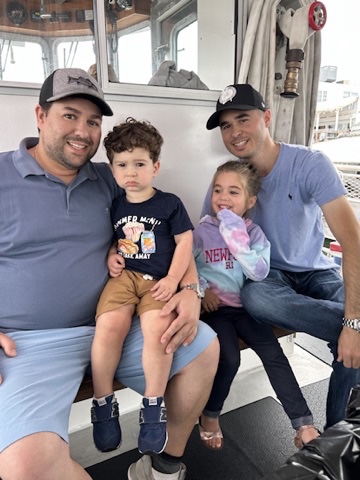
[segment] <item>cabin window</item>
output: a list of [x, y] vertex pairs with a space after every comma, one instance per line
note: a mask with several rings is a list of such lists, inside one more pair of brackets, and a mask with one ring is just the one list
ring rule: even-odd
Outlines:
[[61, 67], [79, 67], [88, 70], [91, 64], [95, 64], [94, 15], [93, 4], [92, 0], [61, 1], [57, 0], [0, 0], [0, 80], [20, 83], [41, 83], [55, 69]]
[[151, 35], [150, 26], [145, 27], [119, 36], [118, 43], [117, 54], [118, 68], [116, 65], [113, 71], [118, 70], [117, 75], [113, 78], [111, 78], [109, 73], [109, 81], [115, 82], [117, 77], [119, 82], [124, 83], [147, 84], [148, 81], [152, 74], [151, 49]]
[[120, 83], [129, 83], [147, 85], [152, 77], [158, 73], [157, 83], [151, 83], [161, 86], [170, 86], [165, 79], [163, 67], [163, 62], [173, 62], [169, 74], [180, 75], [179, 70], [183, 69], [197, 73], [198, 69], [197, 52], [198, 48], [197, 33], [197, 0], [181, 0], [173, 3], [156, 0], [151, 3], [146, 1], [134, 3], [124, 0], [121, 11], [116, 3], [105, 3], [105, 28], [107, 39], [108, 72], [114, 74]]
[[22, 40], [20, 35], [10, 36], [3, 36], [0, 40], [0, 80], [16, 82], [26, 79], [27, 82], [40, 83], [44, 80], [44, 65], [46, 61], [46, 46], [35, 42]]
[[189, 25], [179, 30], [176, 35], [176, 62], [179, 69], [185, 69], [189, 71], [197, 71], [198, 59], [198, 49], [193, 47], [196, 45], [197, 47], [198, 25], [196, 20]]
[[[97, 0], [0, 0], [0, 80], [23, 84], [40, 83], [56, 68], [79, 67], [95, 75], [106, 91], [116, 87], [119, 94], [125, 92], [113, 85], [142, 86], [141, 95], [151, 95], [150, 90], [145, 91], [144, 86], [150, 85], [207, 90], [219, 90], [234, 80], [235, 60], [235, 43], [234, 0], [222, 0], [220, 10], [218, 2], [203, 0]], [[184, 86], [181, 82], [161, 83], [159, 72], [165, 63], [172, 79], [189, 71], [196, 81]], [[168, 96], [176, 96], [177, 91], [173, 90]]]
[[72, 41], [64, 40], [58, 40], [54, 43], [56, 48], [55, 55], [57, 59], [57, 66], [60, 68], [69, 68], [74, 67], [81, 68], [87, 71], [91, 65], [96, 63], [94, 43], [94, 39], [86, 39], [80, 37], [70, 40]]
[[[176, 0], [165, 2], [164, 0], [142, 1], [135, 1], [124, 0], [120, 11], [115, 2], [111, 3], [107, 0], [105, 4], [105, 27], [108, 73], [112, 72], [121, 84], [126, 83], [155, 86], [178, 87], [185, 89], [210, 90], [220, 90], [227, 84], [235, 81], [235, 47], [236, 39], [235, 0], [222, 0], [220, 9], [218, 2], [210, 2], [206, 0]], [[187, 83], [184, 76], [191, 78]], [[143, 88], [140, 95], [146, 94]], [[174, 90], [173, 96], [177, 96]]]

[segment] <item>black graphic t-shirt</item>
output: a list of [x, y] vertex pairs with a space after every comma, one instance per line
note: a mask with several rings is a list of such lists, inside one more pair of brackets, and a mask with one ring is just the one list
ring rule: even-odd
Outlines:
[[125, 258], [126, 269], [151, 275], [157, 280], [167, 275], [175, 248], [174, 236], [193, 229], [192, 223], [182, 202], [177, 196], [171, 193], [167, 193], [157, 189], [155, 195], [150, 199], [141, 203], [129, 203], [126, 199], [125, 192], [114, 201], [111, 212], [118, 252]]

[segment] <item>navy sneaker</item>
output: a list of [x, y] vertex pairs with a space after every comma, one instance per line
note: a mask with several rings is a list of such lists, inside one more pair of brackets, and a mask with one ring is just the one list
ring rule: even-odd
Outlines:
[[119, 422], [119, 406], [114, 394], [112, 394], [105, 397], [105, 398], [101, 403], [94, 399], [93, 398], [91, 412], [91, 421], [93, 424], [93, 437], [96, 448], [103, 452], [111, 451], [117, 449], [121, 444], [121, 430]]
[[140, 431], [138, 441], [138, 448], [141, 453], [148, 453], [152, 452], [158, 454], [164, 450], [168, 439], [168, 435], [166, 427], [167, 425], [167, 416], [166, 409], [163, 403], [163, 397], [144, 397], [142, 401], [143, 406], [140, 410], [139, 422], [140, 426]]

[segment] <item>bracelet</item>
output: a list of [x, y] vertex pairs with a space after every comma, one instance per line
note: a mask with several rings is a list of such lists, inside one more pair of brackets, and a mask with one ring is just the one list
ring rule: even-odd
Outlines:
[[344, 317], [342, 322], [342, 326], [348, 327], [360, 333], [360, 319], [356, 318], [352, 319], [346, 318]]

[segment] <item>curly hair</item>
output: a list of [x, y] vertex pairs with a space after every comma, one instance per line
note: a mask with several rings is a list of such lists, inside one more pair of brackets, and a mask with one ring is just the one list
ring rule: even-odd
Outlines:
[[154, 163], [159, 159], [161, 148], [163, 144], [163, 139], [157, 129], [147, 121], [138, 121], [131, 117], [127, 117], [126, 121], [114, 127], [105, 138], [103, 143], [105, 147], [109, 161], [112, 163], [114, 157], [114, 153], [120, 153], [124, 151], [131, 151], [135, 148], [142, 148], [148, 150], [150, 157]]
[[260, 190], [261, 182], [260, 177], [255, 166], [248, 162], [235, 160], [230, 160], [219, 166], [216, 171], [214, 175], [212, 183], [214, 187], [218, 174], [222, 172], [233, 172], [239, 174], [244, 180], [244, 186], [247, 191], [249, 196], [256, 196]]

